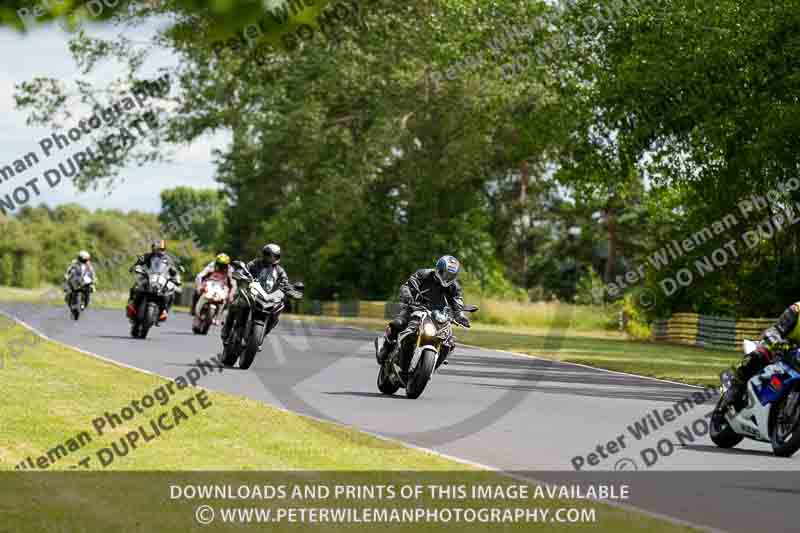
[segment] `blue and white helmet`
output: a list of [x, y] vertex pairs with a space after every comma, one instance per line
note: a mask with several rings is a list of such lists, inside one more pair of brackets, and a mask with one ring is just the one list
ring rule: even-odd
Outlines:
[[446, 254], [437, 261], [435, 269], [435, 274], [440, 283], [445, 287], [449, 286], [456, 281], [460, 268], [460, 262], [454, 257]]

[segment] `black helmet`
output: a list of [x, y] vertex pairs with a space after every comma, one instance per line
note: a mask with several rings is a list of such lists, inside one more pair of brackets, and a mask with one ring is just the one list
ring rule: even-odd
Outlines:
[[281, 256], [281, 248], [277, 244], [271, 243], [266, 245], [262, 249], [262, 257], [265, 262], [273, 265], [279, 263]]
[[437, 278], [442, 285], [446, 287], [456, 281], [460, 268], [460, 263], [455, 257], [448, 255], [442, 257], [437, 261], [435, 269]]

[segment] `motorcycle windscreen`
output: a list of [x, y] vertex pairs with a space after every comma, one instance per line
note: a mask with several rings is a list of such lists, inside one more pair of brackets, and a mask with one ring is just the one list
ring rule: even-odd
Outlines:
[[259, 283], [264, 290], [268, 294], [272, 292], [275, 286], [276, 280], [276, 273], [274, 269], [265, 268], [259, 273], [258, 280]]

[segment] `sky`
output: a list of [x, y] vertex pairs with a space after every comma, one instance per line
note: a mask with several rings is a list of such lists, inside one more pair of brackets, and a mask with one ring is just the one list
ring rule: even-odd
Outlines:
[[[43, 25], [24, 35], [10, 29], [0, 28], [0, 166], [4, 166], [32, 151], [40, 155], [39, 140], [54, 133], [52, 129], [26, 125], [27, 111], [18, 110], [14, 101], [15, 85], [39, 76], [57, 78], [71, 86], [80, 73], [66, 45], [71, 35], [55, 24]], [[125, 180], [110, 191], [103, 190], [80, 192], [68, 182], [53, 188], [43, 187], [41, 196], [35, 197], [29, 203], [35, 206], [44, 203], [52, 206], [74, 202], [89, 208], [109, 208], [157, 212], [160, 208], [160, 190], [180, 186], [190, 186], [200, 188], [219, 188], [213, 178], [215, 170], [211, 153], [214, 148], [224, 148], [230, 140], [228, 134], [219, 134], [212, 137], [205, 137], [187, 146], [175, 147], [170, 162], [139, 167], [134, 164], [122, 170], [119, 177]], [[58, 159], [46, 160], [34, 167], [10, 180], [0, 183], [0, 198], [11, 193], [25, 181], [37, 176], [42, 182], [42, 174], [48, 167], [44, 162], [60, 162], [72, 153], [66, 149]], [[103, 81], [116, 79], [123, 71], [117, 63], [105, 63], [92, 78], [102, 88]], [[178, 60], [166, 52], [151, 58], [146, 65], [145, 75], [159, 67], [175, 65]], [[87, 24], [84, 28], [90, 36], [112, 38], [120, 32], [114, 27]], [[125, 32], [125, 36], [145, 38], [156, 30], [154, 26]], [[75, 120], [91, 115], [77, 108]]]

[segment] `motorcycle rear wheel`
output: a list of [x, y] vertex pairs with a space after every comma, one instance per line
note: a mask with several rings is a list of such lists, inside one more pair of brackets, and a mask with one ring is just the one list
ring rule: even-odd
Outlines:
[[231, 327], [228, 342], [223, 345], [222, 360], [223, 365], [227, 367], [232, 367], [237, 361], [241, 347], [240, 334], [238, 324], [234, 323]]
[[[796, 386], [782, 397], [772, 406], [769, 417], [769, 433], [774, 455], [781, 457], [791, 457], [800, 447], [800, 387]], [[788, 403], [794, 404], [794, 412], [786, 412]]]
[[377, 380], [377, 386], [380, 392], [386, 395], [392, 395], [396, 393], [399, 388], [399, 385], [397, 385], [392, 382], [386, 369], [388, 363], [380, 365]]

